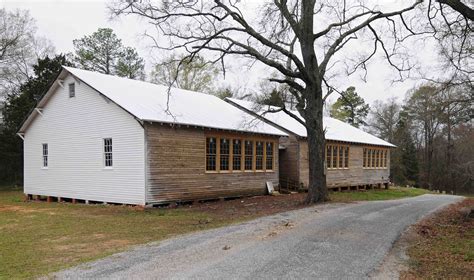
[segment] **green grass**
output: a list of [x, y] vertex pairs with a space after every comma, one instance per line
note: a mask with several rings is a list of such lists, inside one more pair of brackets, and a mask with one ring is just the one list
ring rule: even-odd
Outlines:
[[382, 189], [376, 189], [364, 191], [340, 192], [334, 192], [330, 193], [330, 198], [332, 202], [341, 202], [364, 201], [387, 200], [393, 199], [397, 199], [417, 196], [425, 194], [430, 193], [430, 191], [423, 189], [414, 188], [396, 187], [392, 187], [388, 190]]
[[96, 205], [78, 205], [58, 203], [30, 202], [22, 202], [22, 193], [17, 191], [0, 191], [0, 279], [31, 278], [87, 261], [103, 257], [119, 251], [123, 251], [133, 245], [160, 240], [179, 234], [221, 226], [234, 222], [206, 213], [188, 210], [183, 208], [173, 209], [156, 209], [144, 211], [129, 207]]

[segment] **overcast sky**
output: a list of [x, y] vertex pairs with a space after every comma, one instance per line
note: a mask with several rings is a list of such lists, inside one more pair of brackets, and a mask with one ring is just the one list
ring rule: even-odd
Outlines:
[[[159, 58], [158, 54], [153, 52], [149, 47], [151, 42], [143, 38], [143, 25], [133, 18], [129, 17], [110, 20], [105, 1], [90, 0], [84, 1], [58, 0], [54, 1], [40, 0], [20, 1], [0, 0], [1, 5], [8, 10], [19, 8], [29, 10], [32, 17], [35, 18], [38, 29], [38, 34], [51, 40], [55, 47], [57, 52], [67, 53], [73, 50], [72, 40], [92, 33], [101, 27], [108, 27], [112, 28], [125, 45], [137, 48], [141, 56], [147, 60], [147, 70], [152, 65], [153, 57]], [[380, 60], [372, 62], [369, 67], [369, 71], [366, 83], [356, 76], [341, 79], [338, 83], [342, 89], [353, 84], [360, 95], [370, 103], [378, 99], [384, 99], [394, 96], [403, 99], [407, 91], [415, 85], [416, 81], [410, 80], [400, 83], [391, 84], [393, 74], [387, 64]], [[256, 67], [245, 72], [239, 67], [233, 67], [229, 72], [224, 82], [236, 87], [256, 88], [260, 80], [266, 76], [261, 67]], [[417, 46], [417, 50], [423, 50], [428, 67], [433, 54], [422, 47]], [[338, 96], [332, 96], [333, 101]]]

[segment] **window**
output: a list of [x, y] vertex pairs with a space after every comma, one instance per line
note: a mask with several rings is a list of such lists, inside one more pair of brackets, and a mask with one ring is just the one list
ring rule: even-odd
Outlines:
[[349, 146], [347, 145], [326, 145], [326, 160], [327, 168], [330, 169], [338, 169], [349, 168]]
[[332, 151], [332, 166], [333, 168], [337, 168], [337, 155], [338, 153], [337, 146], [333, 146]]
[[274, 151], [275, 143], [272, 141], [264, 141], [260, 139], [253, 140], [249, 137], [251, 139], [233, 139], [229, 137], [223, 137], [211, 136], [206, 138], [206, 171], [215, 172], [221, 172], [260, 171], [272, 171], [274, 167]]
[[206, 139], [206, 170], [211, 171], [215, 171], [216, 169], [216, 154], [217, 150], [216, 145], [216, 138], [213, 138], [211, 137]]
[[338, 147], [339, 150], [338, 165], [339, 168], [343, 168], [344, 166], [344, 148], [342, 147]]
[[349, 146], [346, 146], [344, 149], [345, 153], [344, 151], [344, 168], [348, 168], [349, 166]]
[[229, 156], [230, 150], [230, 144], [229, 139], [221, 138], [220, 141], [220, 170], [229, 170], [229, 162], [230, 154]]
[[112, 138], [104, 138], [104, 163], [105, 167], [111, 167], [113, 166], [112, 149]]
[[266, 170], [273, 170], [273, 143], [271, 142], [267, 142], [266, 145]]
[[71, 83], [68, 85], [69, 89], [69, 96], [70, 98], [75, 97], [75, 83]]
[[372, 169], [377, 168], [387, 168], [387, 163], [388, 149], [376, 148], [364, 148], [364, 152], [363, 167]]
[[47, 168], [48, 166], [48, 152], [49, 154], [48, 148], [48, 144], [44, 143], [46, 144], [42, 144], [42, 154], [43, 164], [43, 168]]
[[244, 164], [245, 166], [245, 170], [252, 170], [253, 168], [253, 141], [246, 140], [245, 143], [245, 160]]
[[326, 150], [326, 158], [327, 168], [332, 168], [332, 162], [331, 157], [332, 159], [331, 153], [332, 149], [331, 146], [327, 145]]
[[232, 169], [235, 170], [241, 170], [241, 166], [242, 150], [242, 145], [241, 140], [235, 139], [233, 141], [233, 161], [232, 159], [233, 164]]
[[264, 143], [260, 141], [256, 141], [256, 170], [263, 170], [264, 148]]
[[375, 167], [378, 168], [380, 167], [380, 151], [378, 150], [375, 151], [376, 157], [376, 162]]

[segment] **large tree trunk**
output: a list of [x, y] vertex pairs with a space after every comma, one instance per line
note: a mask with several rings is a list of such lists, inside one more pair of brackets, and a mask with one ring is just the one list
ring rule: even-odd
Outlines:
[[316, 87], [306, 89], [313, 91], [307, 94], [308, 98], [305, 110], [305, 117], [307, 128], [307, 134], [309, 157], [309, 178], [308, 195], [306, 200], [307, 204], [326, 201], [328, 200], [328, 192], [326, 183], [325, 164], [325, 142], [323, 120], [323, 114], [322, 91], [321, 87], [316, 86]]

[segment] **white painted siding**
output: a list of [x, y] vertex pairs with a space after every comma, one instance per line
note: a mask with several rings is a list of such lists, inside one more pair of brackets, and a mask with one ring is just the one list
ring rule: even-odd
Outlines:
[[[82, 82], [77, 82], [69, 74], [64, 81], [64, 88], [58, 87], [56, 92], [48, 102], [43, 110], [43, 116], [38, 115], [26, 131], [24, 144], [25, 170], [25, 193], [32, 194], [121, 203], [140, 204], [145, 204], [145, 189], [144, 130], [132, 116], [113, 103], [105, 99], [97, 92]], [[103, 149], [103, 138], [113, 138], [113, 169], [104, 169]], [[48, 169], [42, 169], [42, 143], [48, 143], [49, 152]], [[76, 96], [69, 99], [68, 86], [72, 82], [76, 82]]]

